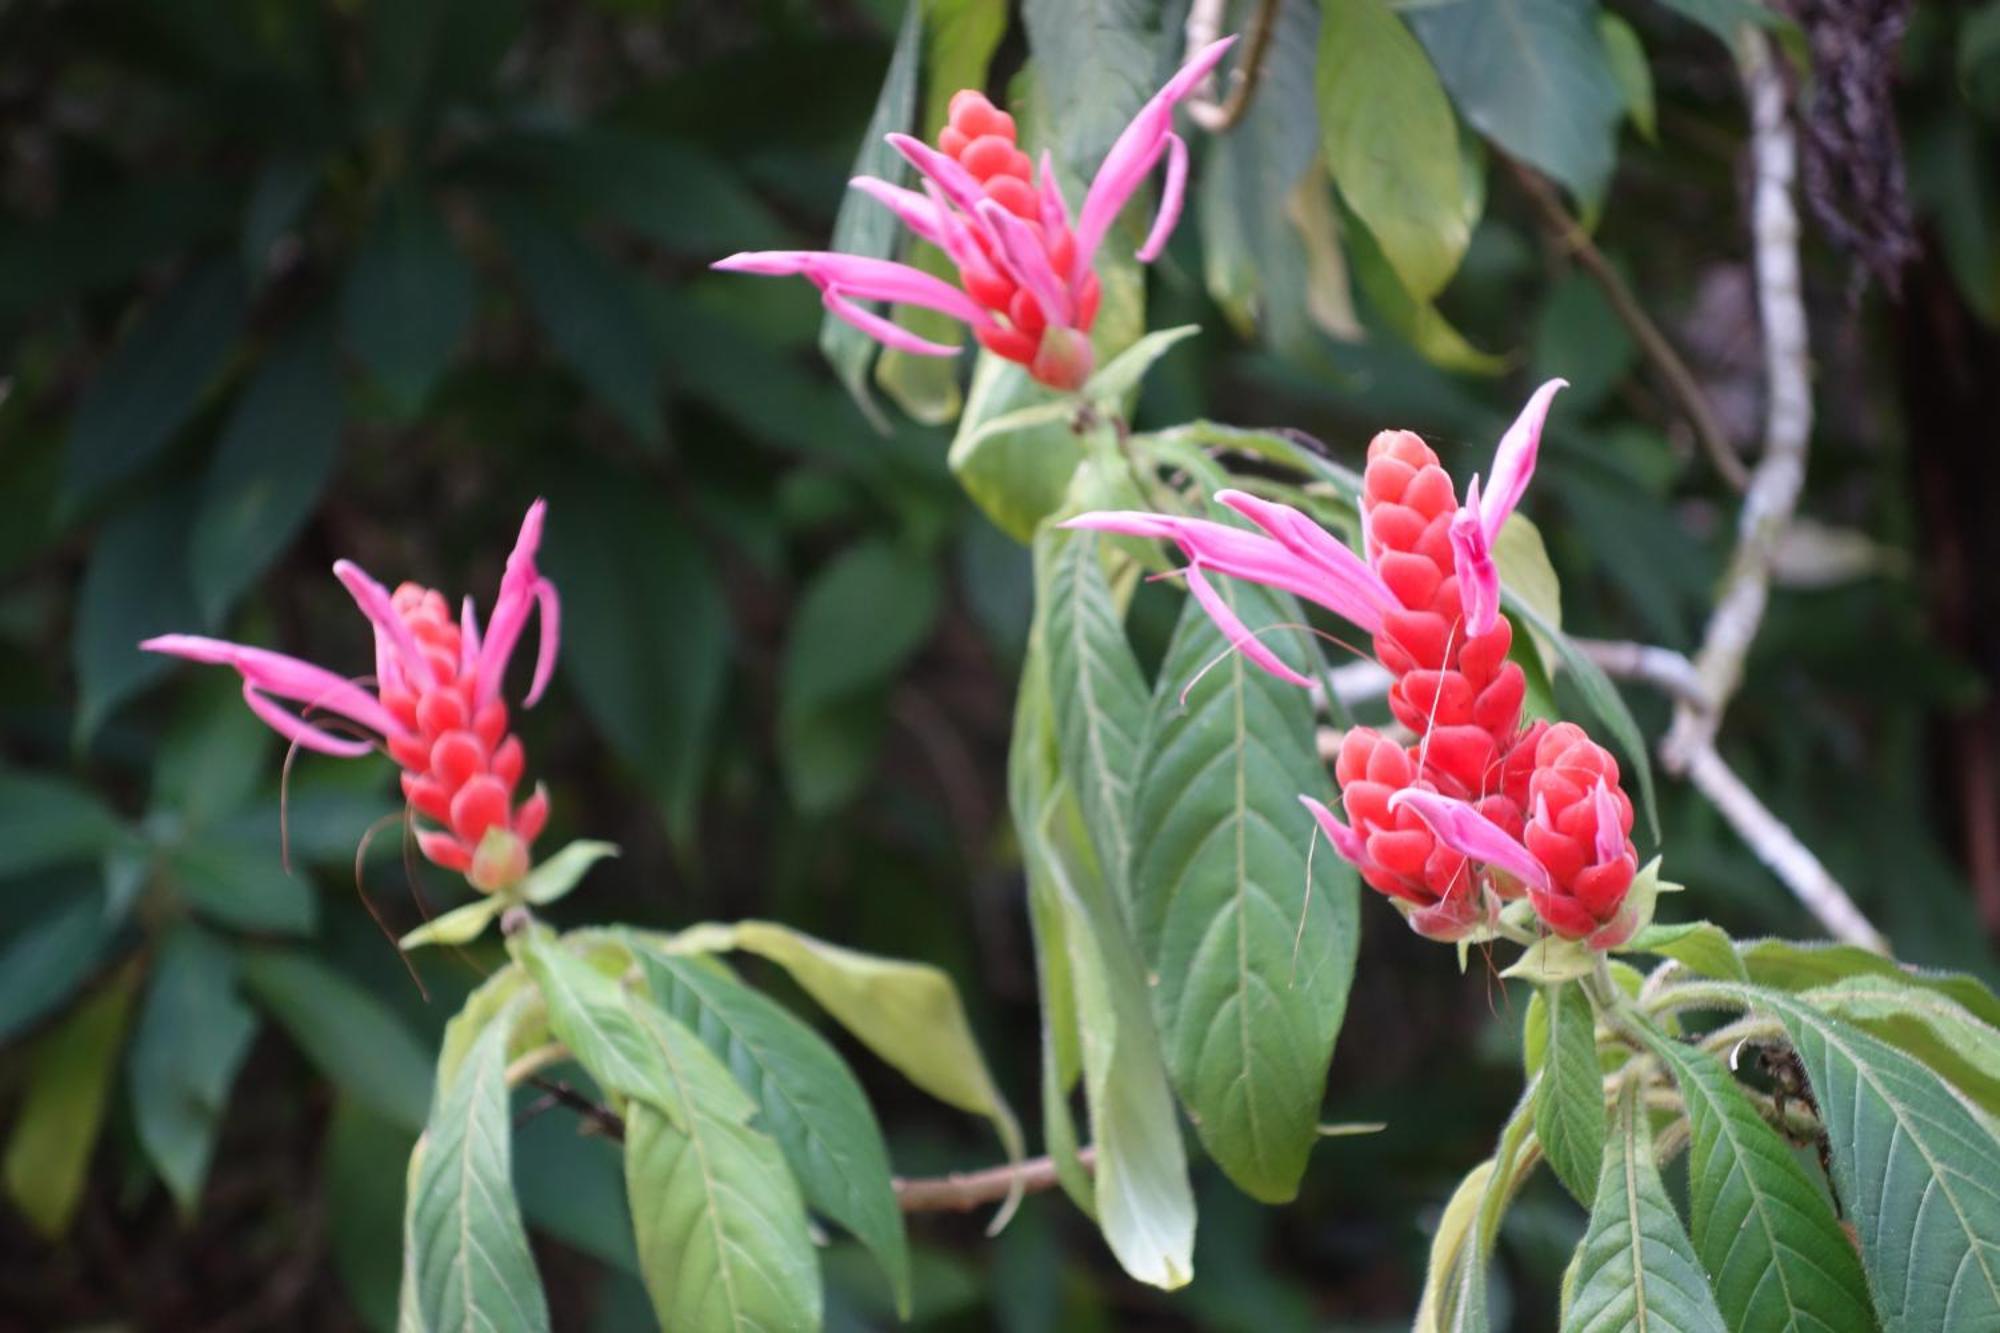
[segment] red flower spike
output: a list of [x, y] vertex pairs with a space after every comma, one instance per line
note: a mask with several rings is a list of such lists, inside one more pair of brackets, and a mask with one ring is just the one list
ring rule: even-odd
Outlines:
[[1574, 724], [1565, 722], [1545, 728], [1535, 740], [1533, 770], [1528, 785], [1528, 819], [1521, 841], [1549, 871], [1549, 889], [1529, 891], [1536, 912], [1552, 931], [1571, 939], [1588, 939], [1596, 947], [1610, 947], [1627, 937], [1634, 923], [1622, 919], [1624, 901], [1637, 870], [1637, 855], [1629, 836], [1634, 817], [1632, 803], [1619, 786], [1619, 770], [1615, 758]]
[[1342, 788], [1342, 804], [1352, 829], [1344, 853], [1358, 850], [1357, 867], [1366, 883], [1404, 906], [1412, 928], [1433, 939], [1455, 940], [1490, 922], [1492, 912], [1483, 875], [1465, 857], [1440, 843], [1414, 810], [1391, 807], [1396, 792], [1412, 787], [1429, 790], [1430, 784], [1419, 779], [1416, 757], [1392, 741], [1369, 728], [1355, 728], [1344, 737], [1334, 766]]

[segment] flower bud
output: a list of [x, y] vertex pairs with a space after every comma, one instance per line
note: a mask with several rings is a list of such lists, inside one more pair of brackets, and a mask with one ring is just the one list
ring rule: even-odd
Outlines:
[[1529, 782], [1529, 815], [1522, 842], [1548, 871], [1548, 889], [1530, 888], [1530, 898], [1537, 913], [1554, 933], [1602, 948], [1625, 942], [1635, 924], [1621, 911], [1637, 869], [1636, 851], [1629, 837], [1634, 817], [1632, 803], [1619, 787], [1619, 769], [1614, 757], [1572, 722], [1549, 726], [1536, 743], [1534, 769]]

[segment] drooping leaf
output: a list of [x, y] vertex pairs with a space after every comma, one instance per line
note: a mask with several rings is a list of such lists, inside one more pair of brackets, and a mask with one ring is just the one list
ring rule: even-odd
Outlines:
[[1906, 1333], [2000, 1322], [2000, 1143], [1930, 1070], [1903, 1053], [1793, 997], [1743, 987], [1743, 1000], [1782, 1022], [1805, 1069], [1826, 1127], [1838, 1193], [1859, 1231], [1862, 1261], [1885, 1333]]
[[1608, 66], [1624, 100], [1624, 110], [1642, 137], [1651, 143], [1657, 140], [1657, 115], [1651, 70], [1644, 47], [1635, 29], [1620, 16], [1605, 10], [1597, 16], [1597, 26]]
[[701, 1038], [758, 1104], [758, 1127], [775, 1140], [810, 1206], [856, 1234], [882, 1264], [901, 1307], [907, 1308], [910, 1281], [907, 1239], [892, 1185], [886, 1144], [866, 1097], [843, 1061], [823, 1039], [777, 1004], [721, 972], [687, 960], [649, 954], [642, 958], [651, 993], [666, 1011]]
[[1588, 1230], [1579, 1247], [1573, 1298], [1562, 1325], [1563, 1333], [1609, 1333], [1613, 1330], [1644, 1329], [1657, 1333], [1728, 1333], [1692, 1245], [1669, 1198], [1654, 1161], [1651, 1134], [1639, 1104], [1636, 1082], [1627, 1082], [1606, 1147]]
[[331, 341], [325, 329], [313, 325], [291, 336], [270, 353], [231, 411], [208, 469], [190, 549], [191, 579], [203, 619], [217, 624], [242, 592], [252, 585], [303, 526], [333, 471], [341, 437], [342, 403]]
[[1822, 1196], [1781, 1137], [1758, 1114], [1719, 1060], [1701, 1049], [1668, 1040], [1654, 1045], [1679, 1085], [1690, 1123], [1689, 1214], [1695, 1249], [1712, 1280], [1718, 1307], [1730, 1329], [1767, 1329], [1787, 1333], [1865, 1333], [1874, 1328], [1866, 1282], [1853, 1249]]
[[1442, 1333], [1441, 1317], [1450, 1306], [1450, 1281], [1473, 1236], [1481, 1202], [1488, 1190], [1497, 1163], [1492, 1159], [1481, 1162], [1464, 1176], [1447, 1201], [1433, 1234], [1424, 1288], [1413, 1325], [1413, 1333]]
[[[227, 821], [234, 832], [237, 817], [266, 783], [277, 742], [275, 734], [244, 705], [239, 679], [223, 673], [203, 673], [190, 681], [186, 700], [163, 734], [154, 762], [149, 806], [156, 811], [167, 812], [193, 830], [209, 830]], [[276, 828], [276, 817], [264, 827]], [[341, 850], [351, 854], [351, 842]]]
[[546, 1006], [551, 1030], [596, 1082], [608, 1091], [647, 1102], [668, 1115], [680, 1116], [680, 1099], [660, 1058], [658, 1044], [627, 1001], [622, 984], [573, 953], [547, 928], [534, 928], [512, 941], [518, 958], [534, 980]]
[[1637, 933], [1619, 952], [1651, 953], [1676, 960], [1700, 975], [1726, 980], [1744, 981], [1749, 979], [1732, 940], [1720, 929], [1707, 921], [1686, 923], [1654, 924]]
[[1047, 399], [1016, 365], [987, 354], [980, 356], [948, 460], [954, 476], [997, 527], [1022, 543], [1030, 542], [1041, 520], [1059, 508], [1084, 455], [1074, 425], [1077, 407], [1071, 401]]
[[1588, 1208], [1592, 1203], [1602, 1162], [1606, 1118], [1592, 1004], [1581, 985], [1572, 983], [1543, 988], [1548, 1036], [1536, 1086], [1535, 1133], [1552, 1168], [1577, 1201]]
[[[905, 0], [904, 15], [883, 84], [853, 167], [851, 176], [871, 176], [904, 186], [910, 171], [900, 154], [883, 140], [887, 134], [912, 131], [916, 121], [918, 80], [922, 56], [923, 0]], [[882, 259], [896, 257], [903, 226], [893, 213], [860, 191], [850, 190], [844, 197], [833, 228], [830, 250]], [[880, 412], [867, 388], [879, 345], [873, 338], [828, 312], [822, 323], [818, 344], [869, 419], [881, 422]]]
[[51, 881], [59, 901], [49, 910], [16, 932], [0, 951], [0, 1041], [7, 1041], [64, 1002], [86, 979], [109, 946], [120, 923], [109, 911], [106, 896], [88, 882], [58, 878]]
[[237, 968], [234, 957], [216, 939], [192, 923], [183, 923], [167, 934], [154, 963], [128, 1059], [132, 1116], [140, 1143], [185, 1216], [193, 1216], [199, 1202], [232, 1083], [257, 1031], [258, 1017], [236, 995]]
[[154, 634], [188, 630], [198, 624], [197, 609], [188, 576], [188, 548], [197, 499], [190, 485], [167, 486], [118, 513], [100, 530], [89, 557], [78, 599], [72, 647], [80, 694], [76, 724], [78, 737], [88, 740], [119, 705], [167, 671], [169, 659], [140, 651], [138, 642]]
[[1562, 182], [1582, 201], [1601, 198], [1613, 167], [1615, 126], [1624, 102], [1593, 19], [1596, 7], [1587, 0], [1441, 0], [1408, 11], [1410, 23], [1466, 119], [1504, 150]]
[[659, 358], [633, 290], [633, 279], [602, 253], [556, 223], [525, 199], [496, 195], [488, 200], [536, 317], [553, 346], [584, 386], [645, 444], [659, 445], [665, 437], [659, 401]]
[[67, 779], [15, 769], [0, 769], [0, 880], [27, 876], [53, 867], [96, 859], [126, 837], [122, 822], [96, 795]]
[[[1355, 957], [1358, 904], [1353, 872], [1332, 854], [1306, 859], [1313, 827], [1297, 796], [1324, 792], [1328, 781], [1312, 746], [1311, 706], [1305, 692], [1266, 674], [1235, 652], [1191, 598], [1160, 669], [1138, 767], [1131, 894], [1138, 942], [1154, 985], [1155, 1012], [1170, 1070], [1206, 1147], [1238, 1185], [1257, 1198], [1279, 1202], [1293, 1195], [1312, 1144], [1328, 1061], [1342, 1020]], [[1316, 671], [1316, 652], [1306, 634], [1280, 627], [1302, 623], [1296, 604], [1249, 584], [1218, 580], [1216, 591], [1273, 652], [1309, 676]]]
[[228, 258], [217, 258], [189, 273], [146, 312], [97, 373], [76, 412], [69, 439], [66, 472], [67, 490], [85, 498], [135, 474], [156, 456], [184, 424], [223, 365], [244, 319], [246, 292], [241, 268]]
[[712, 563], [681, 515], [608, 473], [567, 466], [547, 489], [552, 500], [544, 565], [562, 590], [565, 631], [561, 676], [571, 682], [600, 733], [661, 801], [670, 833], [683, 844], [693, 839], [732, 648], [731, 616]]
[[480, 1330], [484, 1333], [544, 1333], [550, 1326], [546, 1302], [528, 1245], [513, 1182], [509, 1098], [504, 1076], [508, 1035], [505, 1024], [494, 1024], [473, 1043], [455, 1078], [442, 1086], [414, 1160], [407, 1215], [408, 1301], [402, 1317], [424, 1330]]
[[97, 1140], [138, 973], [128, 965], [60, 1025], [42, 1037], [29, 1062], [26, 1094], [16, 1114], [0, 1168], [10, 1199], [39, 1233], [52, 1241], [66, 1233], [83, 1193], [89, 1161]]
[[1328, 165], [1345, 204], [1361, 219], [1411, 301], [1426, 306], [1454, 274], [1469, 242], [1471, 230], [1456, 123], [1431, 59], [1386, 0], [1351, 0], [1325, 8], [1320, 28], [1317, 82], [1322, 143]]
[[1378, 320], [1429, 362], [1444, 369], [1471, 374], [1494, 375], [1505, 367], [1505, 359], [1475, 347], [1427, 300], [1420, 300], [1409, 292], [1366, 226], [1349, 210], [1343, 210], [1341, 234], [1345, 240], [1355, 282]]
[[343, 339], [401, 415], [413, 415], [423, 407], [470, 325], [475, 309], [474, 274], [454, 242], [444, 220], [420, 183], [407, 181], [392, 189], [383, 199], [347, 275], [341, 299]]
[[1971, 975], [1910, 967], [1858, 946], [1817, 941], [1797, 942], [1775, 939], [1763, 939], [1742, 943], [1738, 950], [1747, 979], [1759, 986], [1788, 991], [1800, 991], [1838, 984], [1857, 976], [1888, 978], [1948, 997], [1989, 1026], [2000, 1027], [2000, 998], [1984, 983]]
[[320, 182], [322, 164], [307, 157], [284, 155], [271, 158], [256, 178], [245, 209], [241, 231], [241, 251], [245, 272], [253, 284], [264, 274], [274, 244], [293, 227]]
[[320, 1072], [359, 1102], [396, 1123], [413, 1129], [423, 1125], [430, 1098], [432, 1060], [402, 1020], [379, 999], [350, 979], [301, 952], [262, 948], [244, 951], [239, 958], [244, 984]]

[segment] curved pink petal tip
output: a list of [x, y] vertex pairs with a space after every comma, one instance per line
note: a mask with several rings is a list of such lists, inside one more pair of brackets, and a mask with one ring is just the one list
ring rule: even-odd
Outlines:
[[1440, 841], [1466, 857], [1506, 872], [1529, 886], [1546, 890], [1550, 882], [1546, 868], [1518, 841], [1466, 802], [1432, 791], [1406, 787], [1390, 797], [1390, 809], [1407, 806], [1415, 811]]

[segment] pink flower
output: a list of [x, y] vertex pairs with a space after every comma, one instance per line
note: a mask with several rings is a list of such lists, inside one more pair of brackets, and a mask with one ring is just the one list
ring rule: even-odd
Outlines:
[[993, 353], [1028, 367], [1033, 377], [1057, 389], [1076, 389], [1086, 381], [1094, 364], [1088, 338], [1102, 294], [1093, 259], [1118, 214], [1164, 156], [1168, 168], [1158, 214], [1137, 258], [1148, 263], [1163, 249], [1183, 207], [1187, 173], [1187, 145], [1172, 131], [1173, 110], [1212, 70], [1236, 38], [1213, 43], [1186, 64], [1142, 109], [1113, 144], [1073, 219], [1045, 153], [1038, 168], [1017, 145], [1014, 120], [973, 89], [958, 93], [936, 149], [901, 133], [887, 138], [923, 177], [921, 193], [868, 176], [851, 183], [888, 208], [917, 236], [941, 249], [959, 270], [959, 287], [906, 264], [832, 252], [776, 251], [738, 253], [713, 264], [719, 270], [805, 277], [819, 288], [828, 311], [889, 347], [921, 355], [955, 356], [957, 348], [924, 339], [856, 303], [870, 300], [917, 306], [959, 319]]
[[1500, 581], [1493, 553], [1501, 528], [1517, 506], [1534, 471], [1542, 432], [1554, 395], [1568, 383], [1558, 377], [1541, 384], [1497, 446], [1492, 471], [1483, 495], [1477, 474], [1467, 486], [1466, 500], [1451, 521], [1450, 537], [1468, 634], [1476, 636], [1490, 632], [1499, 617]]
[[359, 757], [384, 747], [403, 769], [402, 787], [412, 809], [438, 826], [418, 831], [418, 846], [433, 863], [466, 874], [482, 891], [505, 887], [527, 871], [531, 846], [546, 824], [549, 800], [542, 786], [517, 804], [513, 798], [526, 764], [521, 742], [509, 733], [507, 707], [500, 697], [506, 669], [533, 612], [542, 613], [537, 660], [523, 706], [536, 703], [552, 675], [559, 641], [559, 604], [555, 588], [535, 567], [546, 503], [531, 505], [504, 573], [490, 620], [482, 636], [471, 597], [465, 599], [455, 620], [442, 593], [405, 582], [392, 594], [351, 561], [336, 561], [334, 572], [373, 627], [375, 647], [374, 691], [321, 667], [265, 649], [194, 635], [170, 634], [143, 641], [142, 649], [233, 668], [243, 677], [245, 702], [259, 718], [300, 747], [343, 757]]

